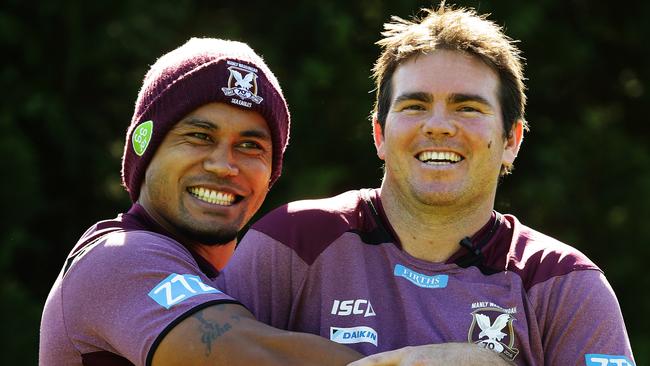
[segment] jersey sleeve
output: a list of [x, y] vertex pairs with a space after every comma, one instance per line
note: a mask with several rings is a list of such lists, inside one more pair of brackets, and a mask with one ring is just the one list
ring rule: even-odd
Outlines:
[[304, 279], [307, 265], [288, 246], [257, 230], [251, 228], [242, 239], [229, 263], [217, 279], [217, 283], [226, 293], [239, 301], [251, 311], [259, 321], [281, 329], [289, 329], [290, 323], [289, 314], [293, 304], [292, 300], [293, 296], [299, 289]]
[[619, 304], [611, 287], [602, 273], [596, 270], [580, 270], [561, 276], [557, 276], [534, 286], [528, 292], [530, 300], [533, 304], [542, 335], [545, 364], [554, 366], [569, 365], [618, 365], [625, 366], [634, 365], [633, 355]]
[[203, 274], [187, 249], [175, 241], [154, 233], [142, 231], [130, 231], [110, 234], [80, 256], [65, 274], [61, 290], [62, 314], [68, 335], [80, 354], [86, 354], [98, 350], [105, 350], [121, 355], [136, 365], [148, 365], [158, 344], [175, 325], [199, 309], [216, 304], [235, 301], [218, 289], [211, 279]]

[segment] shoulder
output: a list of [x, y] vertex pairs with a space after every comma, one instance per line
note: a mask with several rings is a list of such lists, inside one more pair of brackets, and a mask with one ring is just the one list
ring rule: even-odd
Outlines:
[[152, 254], [160, 251], [165, 252], [172, 251], [176, 253], [182, 252], [190, 255], [188, 250], [181, 244], [171, 238], [161, 234], [144, 230], [128, 230], [126, 231], [117, 231], [106, 234], [100, 241], [100, 246], [115, 253], [140, 254]]
[[98, 349], [112, 350], [131, 360], [138, 360], [137, 364], [144, 364], [150, 350], [154, 350], [160, 339], [194, 309], [220, 302], [233, 302], [233, 300], [216, 288], [212, 280], [203, 273], [187, 248], [173, 239], [160, 234], [144, 230], [111, 231], [82, 248], [72, 260], [68, 270], [62, 276], [59, 293], [60, 309], [67, 331], [79, 341], [75, 345], [83, 353], [92, 352]]
[[358, 224], [359, 212], [362, 201], [360, 197], [360, 191], [349, 191], [331, 198], [295, 201], [282, 206], [272, 211], [254, 224], [251, 228], [268, 235], [281, 241], [283, 235], [288, 232], [295, 232], [312, 233], [316, 231], [320, 233], [339, 233], [344, 232]]
[[513, 234], [511, 246], [508, 256], [508, 269], [517, 273], [522, 277], [526, 289], [555, 277], [564, 276], [575, 271], [592, 270], [601, 271], [598, 267], [585, 255], [577, 249], [554, 238], [533, 229], [521, 223], [513, 215], [506, 215], [506, 219], [513, 227]]
[[[195, 288], [199, 284], [210, 283], [211, 279], [204, 274], [188, 249], [181, 244], [168, 237], [152, 232], [140, 230], [113, 231], [85, 247], [70, 258], [61, 277], [61, 292], [70, 314], [80, 313], [85, 308], [91, 313], [94, 311], [101, 312], [102, 307], [129, 313], [138, 311], [161, 303], [156, 296], [165, 296], [166, 290], [173, 291], [187, 289], [194, 295], [184, 294], [181, 298], [193, 296], [202, 292]], [[125, 309], [124, 306], [135, 306], [132, 310]], [[97, 296], [87, 296], [94, 293]], [[149, 303], [153, 299], [156, 303]]]
[[366, 208], [362, 196], [362, 191], [354, 190], [330, 198], [295, 201], [275, 209], [254, 224], [251, 229], [265, 235], [271, 239], [291, 248], [304, 259], [309, 262], [331, 243], [346, 232], [359, 230], [366, 224], [365, 213]]
[[75, 282], [91, 278], [99, 279], [103, 276], [107, 276], [113, 279], [123, 278], [124, 280], [136, 278], [143, 275], [149, 275], [155, 272], [163, 272], [169, 269], [194, 271], [197, 265], [188, 249], [181, 244], [170, 238], [160, 234], [143, 230], [127, 230], [125, 231], [113, 231], [102, 236], [79, 249], [68, 260], [66, 267], [66, 279], [65, 283], [70, 284], [73, 277]]
[[[596, 355], [601, 354], [618, 355], [633, 359], [624, 320], [615, 293], [602, 272], [594, 270], [577, 270], [562, 276], [557, 276], [537, 284], [527, 291], [527, 297], [531, 304], [541, 333], [545, 341], [545, 357], [547, 362], [554, 365], [574, 364], [575, 360], [589, 354]], [[593, 317], [597, 313], [597, 322]]]

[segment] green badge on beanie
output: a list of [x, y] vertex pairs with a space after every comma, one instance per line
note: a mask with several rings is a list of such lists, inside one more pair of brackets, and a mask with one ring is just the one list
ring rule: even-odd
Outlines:
[[148, 121], [144, 122], [135, 128], [132, 137], [132, 142], [135, 153], [139, 156], [142, 156], [148, 146], [151, 139], [153, 127], [153, 120]]

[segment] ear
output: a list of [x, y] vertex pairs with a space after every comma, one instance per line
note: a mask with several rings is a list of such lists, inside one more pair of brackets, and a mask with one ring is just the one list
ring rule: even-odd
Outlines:
[[518, 154], [521, 144], [523, 140], [523, 122], [521, 119], [516, 121], [512, 128], [511, 132], [506, 141], [504, 150], [502, 160], [503, 165], [507, 166], [511, 166]]
[[382, 128], [377, 118], [377, 114], [374, 113], [372, 118], [374, 143], [377, 151], [377, 155], [381, 160], [385, 160], [384, 143], [384, 137]]

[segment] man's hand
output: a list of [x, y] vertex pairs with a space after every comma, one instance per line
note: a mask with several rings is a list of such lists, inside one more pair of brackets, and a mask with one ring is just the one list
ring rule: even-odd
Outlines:
[[360, 360], [351, 363], [347, 366], [423, 366], [428, 365], [432, 366], [441, 365], [470, 366], [483, 366], [487, 365], [500, 366], [508, 366], [512, 364], [503, 359], [496, 353], [474, 344], [468, 343], [446, 343], [406, 347], [397, 350], [385, 352], [369, 356]]

